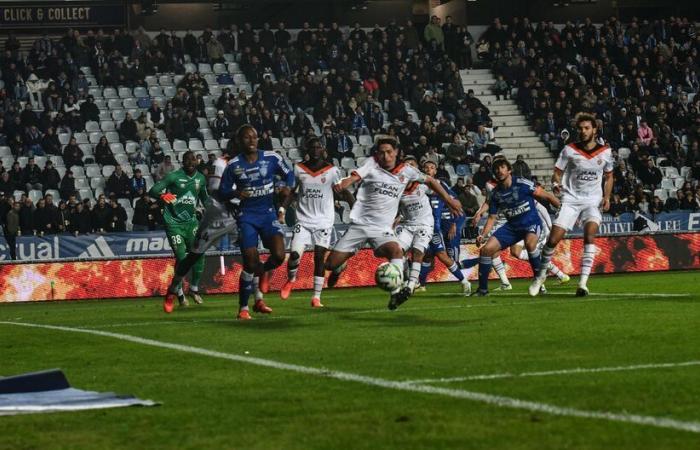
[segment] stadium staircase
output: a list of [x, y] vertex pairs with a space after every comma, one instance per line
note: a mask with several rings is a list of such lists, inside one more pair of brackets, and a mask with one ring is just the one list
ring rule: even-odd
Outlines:
[[501, 153], [511, 162], [515, 161], [517, 155], [523, 155], [532, 172], [542, 184], [548, 184], [554, 165], [555, 160], [550, 150], [528, 123], [526, 116], [522, 114], [514, 100], [497, 100], [491, 89], [497, 80], [489, 69], [467, 69], [459, 71], [465, 93], [470, 89], [474, 89], [474, 94], [483, 104], [489, 108], [494, 127], [498, 127], [495, 133], [495, 143], [503, 148]]

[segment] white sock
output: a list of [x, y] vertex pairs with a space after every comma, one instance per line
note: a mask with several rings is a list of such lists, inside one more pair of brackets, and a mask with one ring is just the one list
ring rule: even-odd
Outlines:
[[528, 252], [524, 247], [519, 254], [518, 257], [518, 259], [525, 261], [529, 261], [529, 256]]
[[253, 279], [253, 290], [255, 295], [255, 299], [256, 301], [264, 299], [263, 298], [263, 294], [261, 290], [259, 288], [259, 280], [260, 280], [259, 276], [255, 276]]
[[596, 252], [596, 246], [593, 244], [585, 244], [582, 258], [581, 267], [581, 273], [580, 277], [579, 286], [584, 287], [587, 285], [587, 282], [591, 272]]
[[300, 262], [301, 257], [296, 258], [292, 258], [291, 255], [288, 261], [288, 280], [292, 282], [296, 280]]
[[492, 258], [492, 262], [493, 268], [496, 272], [502, 284], [506, 285], [510, 284], [506, 272], [505, 267], [499, 255]]
[[550, 262], [547, 268], [550, 273], [554, 275], [561, 280], [562, 279], [563, 279], [565, 274], [554, 264]]
[[189, 290], [190, 292], [194, 293], [198, 293], [199, 289], [198, 290], [198, 286], [191, 284], [190, 283]]
[[542, 250], [541, 255], [541, 262], [539, 274], [535, 276], [540, 280], [545, 280], [547, 275], [547, 271], [553, 255], [555, 248], [551, 247], [546, 243]]
[[181, 297], [182, 296], [184, 296], [184, 291], [182, 287], [182, 285], [179, 285], [177, 291], [177, 295]]
[[408, 286], [413, 289], [418, 285], [421, 268], [421, 262], [412, 262], [411, 264], [409, 277]]
[[314, 298], [316, 298], [320, 299], [325, 279], [323, 276], [314, 276]]

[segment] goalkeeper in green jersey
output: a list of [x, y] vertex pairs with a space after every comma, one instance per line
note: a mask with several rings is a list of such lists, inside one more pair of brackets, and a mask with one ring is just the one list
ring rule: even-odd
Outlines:
[[[160, 198], [164, 205], [164, 219], [167, 236], [176, 258], [176, 264], [180, 264], [194, 244], [198, 229], [198, 219], [196, 213], [197, 202], [204, 204], [208, 198], [206, 187], [206, 178], [196, 170], [197, 163], [195, 154], [191, 151], [187, 151], [183, 156], [181, 169], [171, 172], [151, 188], [149, 195], [154, 198]], [[190, 283], [190, 292], [196, 304], [202, 304], [202, 299], [198, 291], [198, 286], [204, 267], [204, 259], [202, 256], [192, 268]], [[172, 298], [164, 303], [164, 309], [165, 313], [171, 313], [174, 307]], [[183, 294], [178, 299], [181, 306], [187, 306], [187, 302]]]

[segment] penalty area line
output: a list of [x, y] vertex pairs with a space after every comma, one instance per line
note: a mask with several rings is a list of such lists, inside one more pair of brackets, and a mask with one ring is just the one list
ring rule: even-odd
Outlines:
[[1, 325], [7, 325], [86, 334], [110, 338], [132, 343], [232, 361], [263, 367], [323, 377], [400, 391], [434, 395], [468, 400], [498, 407], [535, 412], [539, 412], [558, 416], [594, 419], [671, 429], [696, 433], [700, 433], [700, 422], [682, 421], [670, 418], [578, 409], [519, 399], [465, 390], [436, 387], [427, 385], [411, 384], [404, 382], [366, 376], [358, 374], [286, 363], [272, 360], [210, 350], [191, 346], [165, 342], [129, 335], [97, 330], [84, 329], [50, 325], [44, 325], [20, 322], [12, 322], [0, 321]]

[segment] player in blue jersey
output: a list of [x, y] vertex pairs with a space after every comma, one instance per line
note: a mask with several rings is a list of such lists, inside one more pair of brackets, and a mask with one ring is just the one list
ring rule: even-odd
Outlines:
[[559, 207], [560, 202], [554, 195], [545, 191], [528, 180], [512, 176], [511, 164], [505, 158], [494, 161], [492, 168], [497, 185], [492, 192], [489, 204], [489, 216], [481, 234], [476, 238], [477, 245], [481, 245], [501, 213], [506, 219], [506, 223], [497, 230], [480, 249], [479, 270], [479, 289], [473, 295], [488, 295], [488, 277], [491, 270], [492, 258], [502, 250], [522, 240], [528, 253], [531, 266], [534, 274], [538, 273], [540, 265], [540, 252], [537, 245], [542, 225], [535, 204], [535, 200], [551, 203], [554, 207]]
[[[442, 223], [445, 217], [455, 217], [450, 210], [445, 207], [445, 201], [433, 192], [428, 194], [431, 205], [434, 219], [434, 226], [433, 235], [429, 246], [423, 259], [419, 281], [419, 285], [423, 290], [430, 272], [434, 267], [434, 258], [436, 258], [444, 264], [456, 279], [462, 283], [464, 295], [471, 293], [471, 286], [462, 269], [455, 259], [450, 256], [446, 246]], [[429, 176], [434, 177], [437, 172], [437, 165], [431, 161], [427, 161], [423, 163], [423, 172]], [[452, 198], [456, 198], [454, 191], [445, 183], [440, 181], [442, 187]], [[459, 234], [457, 234], [456, 239], [459, 247]]]
[[[221, 201], [226, 202], [235, 198], [240, 199], [237, 218], [239, 233], [239, 242], [243, 260], [243, 269], [240, 279], [239, 308], [238, 319], [249, 320], [248, 300], [254, 289], [254, 277], [260, 277], [260, 291], [267, 292], [267, 278], [270, 271], [282, 264], [285, 258], [285, 247], [283, 229], [277, 216], [285, 214], [284, 207], [275, 212], [273, 198], [276, 182], [279, 178], [286, 185], [279, 190], [283, 202], [290, 194], [290, 190], [294, 185], [294, 175], [281, 156], [274, 152], [259, 150], [257, 130], [251, 125], [243, 125], [237, 130], [236, 137], [240, 153], [230, 160], [222, 176], [218, 193]], [[260, 298], [255, 301], [253, 310], [259, 313], [269, 314], [273, 311]], [[258, 249], [259, 239], [270, 252], [269, 258], [263, 264], [260, 260]]]

